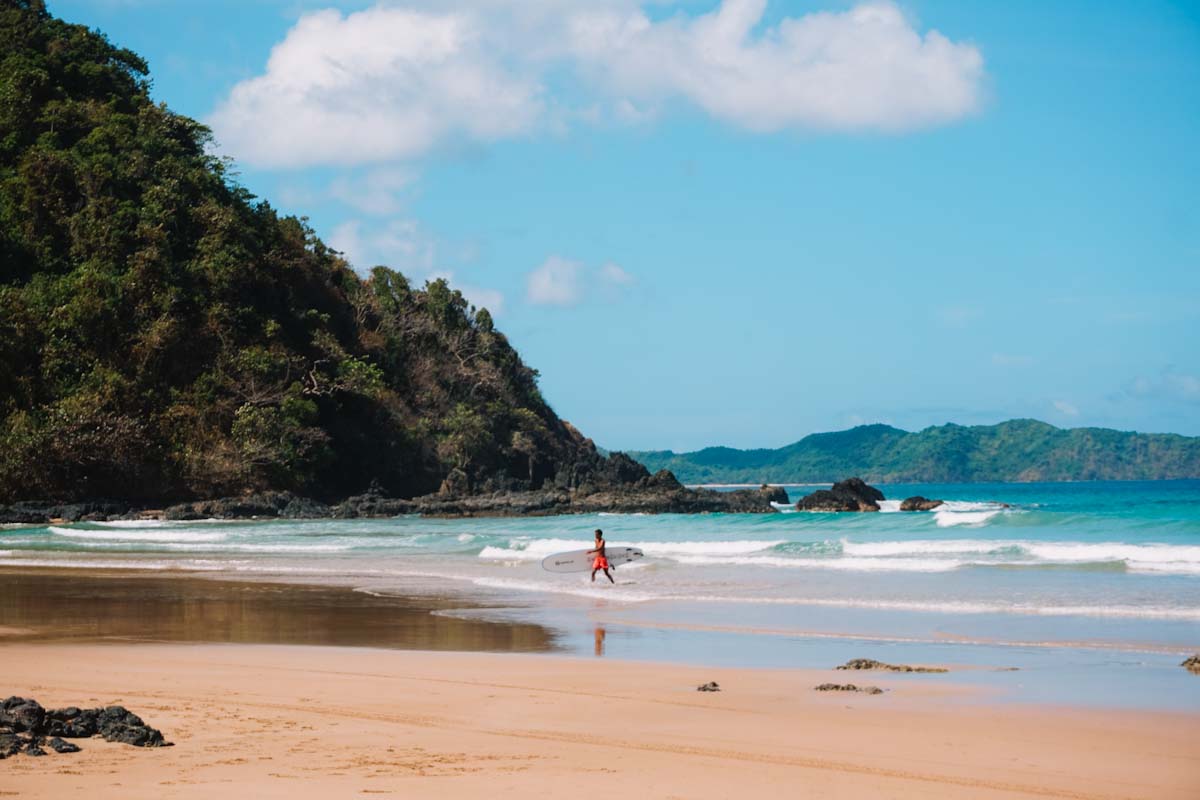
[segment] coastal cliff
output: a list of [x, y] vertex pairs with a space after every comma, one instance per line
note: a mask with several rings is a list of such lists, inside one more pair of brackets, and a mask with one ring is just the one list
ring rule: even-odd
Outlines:
[[442, 279], [417, 286], [382, 265], [360, 276], [301, 219], [281, 215], [233, 181], [228, 164], [211, 154], [207, 128], [151, 100], [147, 63], [96, 32], [53, 18], [40, 0], [0, 0], [0, 294], [0, 504], [49, 497], [5, 510], [10, 518], [90, 507], [83, 515], [210, 500], [276, 493], [304, 500], [297, 509], [331, 508], [353, 496], [425, 501], [450, 513], [526, 506], [559, 510], [630, 507], [770, 510], [769, 502], [691, 494], [673, 481], [654, 483], [645, 467], [618, 454], [608, 456], [554, 412], [538, 390], [537, 375], [496, 328], [489, 310], [472, 306]]

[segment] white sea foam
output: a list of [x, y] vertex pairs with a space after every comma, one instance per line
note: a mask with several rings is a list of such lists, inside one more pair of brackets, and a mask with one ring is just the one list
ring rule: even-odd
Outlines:
[[244, 522], [244, 520], [227, 520], [215, 518], [206, 518], [194, 520], [172, 520], [150, 519], [126, 520], [112, 520], [97, 522], [89, 522], [90, 525], [118, 528], [153, 528], [187, 526], [202, 524], [228, 524]]
[[916, 559], [849, 557], [807, 558], [775, 556], [698, 556], [678, 555], [671, 558], [679, 563], [696, 566], [718, 566], [722, 565], [857, 571], [942, 572], [953, 571], [968, 562], [948, 559]]
[[870, 556], [874, 557], [940, 554], [984, 554], [1018, 544], [997, 540], [920, 540], [869, 542], [861, 543], [842, 540], [841, 545], [842, 552], [848, 556]]
[[1049, 561], [1062, 562], [1094, 562], [1116, 560], [1124, 560], [1129, 562], [1170, 563], [1182, 562], [1200, 564], [1200, 545], [1171, 545], [1163, 543], [1131, 544], [1116, 542], [1086, 543], [1076, 542], [1020, 542], [1021, 547], [1032, 555]]
[[845, 608], [853, 608], [947, 614], [1000, 614], [1034, 616], [1076, 616], [1135, 619], [1186, 620], [1200, 621], [1200, 608], [1187, 608], [1166, 606], [1094, 605], [1051, 605], [1013, 604], [955, 601], [928, 602], [924, 601], [786, 597], [726, 597], [714, 595], [677, 595], [661, 598], [683, 601], [744, 604], [788, 605]]
[[1001, 513], [1000, 509], [969, 511], [960, 511], [939, 508], [934, 512], [935, 522], [938, 527], [968, 526], [973, 527], [979, 527], [984, 525]]
[[[652, 556], [673, 558], [680, 555], [733, 555], [751, 553], [767, 550], [785, 542], [782, 540], [725, 540], [720, 541], [652, 542], [607, 542], [609, 548], [635, 547]], [[544, 539], [517, 539], [511, 540], [508, 547], [488, 546], [481, 550], [479, 557], [485, 559], [517, 561], [539, 561], [549, 554], [589, 548], [594, 544], [591, 540]]]
[[780, 513], [796, 513], [798, 510], [795, 504], [791, 503], [779, 503], [771, 500], [770, 505]]
[[70, 528], [51, 526], [47, 529], [53, 534], [74, 539], [115, 541], [120, 542], [218, 542], [227, 538], [227, 532], [200, 532], [157, 528], [152, 530], [119, 528], [103, 530], [84, 528]]
[[901, 500], [882, 500], [877, 502], [881, 513], [892, 513], [900, 511]]
[[1140, 606], [1126, 605], [1067, 605], [955, 601], [937, 601], [804, 597], [752, 597], [732, 595], [692, 594], [658, 590], [640, 585], [637, 590], [618, 585], [616, 592], [613, 587], [554, 580], [526, 580], [503, 577], [482, 577], [470, 575], [403, 571], [404, 575], [468, 582], [481, 587], [529, 592], [569, 595], [621, 603], [634, 603], [662, 601], [726, 604], [803, 606], [960, 615], [986, 614], [1054, 617], [1071, 616], [1107, 618], [1200, 621], [1200, 609], [1157, 605]]
[[663, 595], [632, 590], [620, 585], [580, 583], [526, 581], [506, 578], [474, 577], [468, 579], [477, 586], [522, 591], [570, 595], [623, 603], [636, 603], [662, 599]]

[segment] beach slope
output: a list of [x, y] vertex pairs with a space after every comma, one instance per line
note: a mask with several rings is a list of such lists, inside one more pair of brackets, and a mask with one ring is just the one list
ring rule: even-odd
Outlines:
[[[890, 690], [880, 696], [813, 692], [813, 686], [847, 673], [718, 669], [546, 656], [408, 652], [366, 649], [265, 645], [12, 643], [2, 647], [6, 690], [54, 706], [123, 704], [163, 731], [176, 746], [152, 751], [86, 739], [79, 754], [0, 761], [0, 795], [27, 797], [212, 797], [223, 790], [260, 798], [315, 798], [387, 795], [410, 797], [754, 797], [1191, 798], [1200, 795], [1200, 719], [1182, 714], [1005, 706], [953, 683], [873, 675], [854, 678]], [[698, 693], [697, 684], [718, 680], [720, 693]]]

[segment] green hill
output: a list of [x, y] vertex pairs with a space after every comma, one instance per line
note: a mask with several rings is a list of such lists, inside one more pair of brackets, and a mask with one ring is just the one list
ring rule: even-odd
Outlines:
[[412, 497], [448, 484], [465, 491], [576, 486], [608, 471], [620, 480], [632, 465], [605, 460], [582, 435], [558, 418], [539, 394], [535, 371], [522, 362], [485, 309], [474, 309], [442, 280], [414, 288], [402, 275], [380, 266], [361, 278], [300, 219], [284, 216], [231, 181], [226, 164], [208, 153], [209, 133], [202, 125], [150, 100], [147, 63], [93, 31], [51, 17], [40, 0], [0, 0], [0, 401], [0, 499], [109, 497], [146, 502], [282, 488], [318, 497], [340, 497], [372, 487], [391, 496]]
[[1166, 434], [1144, 434], [1096, 428], [1061, 429], [1036, 420], [1014, 420], [991, 426], [964, 426], [949, 424], [911, 433], [886, 425], [866, 425], [839, 432], [814, 434], [780, 449], [739, 450], [717, 446], [690, 453], [651, 451], [629, 453], [652, 471], [667, 468], [685, 483], [831, 482], [856, 474], [870, 481], [895, 483], [914, 482], [1052, 481], [1079, 480], [1144, 480], [1200, 477], [1200, 438]]

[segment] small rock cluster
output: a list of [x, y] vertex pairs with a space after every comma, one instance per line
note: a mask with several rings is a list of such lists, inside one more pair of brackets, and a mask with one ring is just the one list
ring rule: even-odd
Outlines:
[[701, 685], [697, 687], [697, 691], [706, 692], [717, 692], [721, 690], [717, 682], [713, 681]]
[[1194, 674], [1200, 674], [1200, 653], [1189, 657], [1182, 662], [1181, 666]]
[[[880, 512], [879, 502], [886, 499], [881, 491], [856, 476], [834, 483], [829, 490], [820, 489], [804, 497], [796, 503], [797, 510], [805, 511], [832, 512]], [[944, 504], [942, 500], [926, 498], [918, 495], [903, 500], [899, 507], [899, 511], [928, 511], [936, 509]]]
[[853, 659], [835, 669], [839, 670], [869, 670], [911, 673], [945, 673], [949, 671], [945, 668], [931, 667], [915, 667], [907, 665], [893, 665], [871, 659]]
[[0, 703], [0, 760], [23, 752], [31, 757], [47, 755], [43, 747], [47, 746], [59, 753], [77, 752], [81, 749], [64, 738], [88, 738], [98, 735], [108, 741], [143, 747], [170, 746], [159, 730], [146, 725], [141, 718], [121, 706], [87, 709], [73, 707], [46, 710], [35, 700], [12, 696]]
[[875, 686], [866, 686], [860, 687], [854, 684], [823, 683], [813, 688], [815, 691], [826, 692], [834, 691], [845, 692], [853, 692], [864, 693], [874, 695], [881, 694], [885, 691]]

